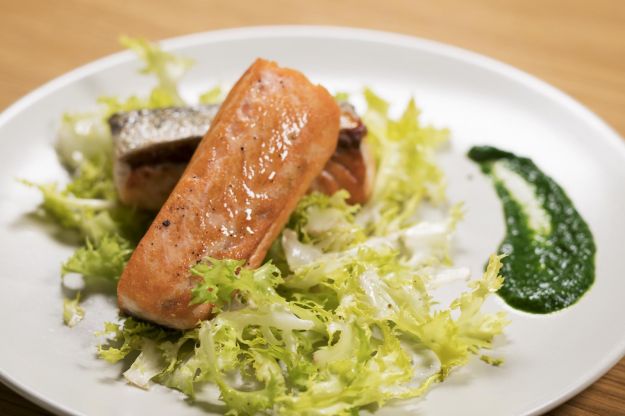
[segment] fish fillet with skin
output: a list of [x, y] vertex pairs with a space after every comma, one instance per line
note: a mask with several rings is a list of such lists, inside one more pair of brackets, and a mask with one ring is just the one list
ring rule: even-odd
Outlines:
[[[113, 139], [115, 156], [114, 161], [114, 180], [118, 195], [122, 203], [141, 209], [158, 211], [175, 186], [201, 139], [208, 129], [219, 108], [218, 104], [133, 110], [114, 114], [108, 120]], [[350, 193], [349, 204], [366, 203], [370, 195], [376, 166], [366, 140], [367, 129], [352, 106], [345, 102], [340, 102], [341, 114], [338, 144], [333, 155], [309, 189], [332, 195], [338, 190], [345, 189]]]
[[340, 111], [335, 101], [323, 87], [313, 85], [300, 72], [278, 67], [275, 63], [259, 59], [245, 73], [230, 92], [177, 184], [133, 254], [121, 276], [118, 286], [118, 303], [123, 312], [173, 328], [186, 329], [209, 317], [212, 304], [190, 305], [191, 291], [200, 280], [188, 270], [204, 257], [244, 259], [251, 268], [259, 266], [271, 244], [281, 230], [297, 203], [330, 158], [337, 146]]

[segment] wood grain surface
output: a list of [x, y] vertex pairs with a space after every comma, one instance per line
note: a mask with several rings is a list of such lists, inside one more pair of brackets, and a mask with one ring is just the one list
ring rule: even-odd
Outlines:
[[[262, 1], [214, 0], [0, 0], [0, 109], [4, 109], [20, 97], [45, 82], [75, 67], [118, 50], [117, 37], [122, 33], [156, 40], [188, 33], [240, 26], [277, 24], [313, 24], [361, 27], [409, 34], [445, 42], [485, 54], [518, 67], [551, 83], [582, 102], [625, 136], [625, 0], [424, 0], [272, 0]], [[596, 415], [625, 415], [625, 359], [589, 388], [549, 414], [581, 416]], [[0, 385], [0, 415], [44, 415], [48, 413]]]

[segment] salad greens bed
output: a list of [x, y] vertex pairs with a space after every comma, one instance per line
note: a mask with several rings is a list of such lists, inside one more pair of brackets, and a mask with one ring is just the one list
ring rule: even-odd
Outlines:
[[[474, 354], [493, 366], [501, 361], [483, 354], [508, 322], [502, 312], [490, 314], [480, 310], [486, 298], [502, 286], [500, 257], [492, 256], [483, 277], [469, 282], [465, 291], [449, 304], [442, 305], [431, 294], [443, 275], [453, 274], [449, 252], [450, 238], [461, 215], [461, 206], [447, 206], [443, 174], [433, 161], [436, 150], [449, 139], [446, 131], [422, 125], [413, 99], [397, 120], [389, 117], [389, 104], [370, 90], [364, 89], [367, 110], [363, 117], [369, 131], [368, 142], [374, 153], [378, 170], [372, 197], [365, 206], [348, 205], [345, 190], [329, 196], [316, 193], [304, 197], [269, 252], [265, 263], [257, 269], [247, 268], [243, 261], [207, 258], [190, 270], [201, 279], [194, 291], [192, 303], [214, 303], [218, 315], [189, 331], [175, 331], [125, 316], [117, 323], [106, 323], [101, 335], [105, 336], [97, 356], [112, 363], [125, 359], [132, 363], [123, 376], [131, 383], [145, 389], [154, 382], [179, 390], [195, 401], [215, 401], [208, 386], [217, 386], [223, 410], [232, 415], [263, 414], [353, 415], [365, 406], [370, 410], [391, 400], [421, 396], [433, 383], [443, 381], [453, 368], [464, 365]], [[115, 111], [184, 104], [176, 84], [192, 62], [169, 54], [142, 40], [123, 38], [123, 44], [138, 53], [146, 65], [142, 73], [155, 75], [158, 83], [147, 98], [133, 96], [123, 101], [110, 97], [100, 98], [100, 112], [65, 115], [59, 133], [58, 154], [72, 176], [71, 182], [61, 190], [56, 184], [36, 185], [43, 194], [42, 212], [61, 227], [75, 231], [85, 243], [62, 265], [62, 274], [74, 273], [116, 281], [152, 217], [119, 204], [112, 178], [112, 143], [106, 120]], [[64, 319], [69, 326], [77, 324], [85, 313], [77, 299], [65, 300]], [[425, 221], [421, 212], [426, 204], [446, 213], [441, 221]], [[223, 97], [217, 87], [199, 97], [204, 102], [217, 102]]]

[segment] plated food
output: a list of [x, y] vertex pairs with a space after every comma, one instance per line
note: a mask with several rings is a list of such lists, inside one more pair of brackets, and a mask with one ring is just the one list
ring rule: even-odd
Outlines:
[[[494, 366], [501, 362], [483, 353], [507, 323], [503, 313], [485, 313], [480, 310], [485, 299], [502, 285], [500, 257], [492, 255], [487, 271], [445, 308], [439, 308], [429, 291], [444, 278], [467, 279], [466, 272], [448, 266], [448, 243], [461, 213], [459, 206], [445, 208], [442, 174], [433, 161], [434, 151], [446, 138], [446, 132], [420, 126], [414, 101], [410, 101], [400, 119], [388, 118], [388, 104], [368, 89], [364, 94], [370, 105], [364, 126], [349, 104], [340, 106], [324, 87], [313, 85], [303, 74], [259, 58], [242, 75], [215, 113], [213, 107], [142, 109], [146, 104], [104, 117], [111, 127], [113, 146], [107, 145], [109, 155], [88, 156], [78, 146], [69, 153], [78, 162], [74, 181], [61, 193], [41, 185], [46, 213], [67, 227], [81, 230], [87, 242], [64, 266], [64, 271], [90, 276], [106, 275], [117, 282], [117, 302], [124, 317], [121, 325], [108, 324], [104, 332], [114, 336], [100, 347], [99, 356], [113, 362], [140, 352], [124, 375], [130, 383], [146, 389], [153, 380], [195, 398], [208, 383], [220, 388], [220, 398], [232, 414], [354, 414], [363, 406], [422, 395], [433, 383], [443, 381], [453, 368], [465, 364], [473, 353]], [[158, 207], [158, 212], [136, 246], [123, 229], [137, 224], [136, 209]], [[78, 298], [65, 301], [66, 324], [75, 326], [84, 314]], [[141, 51], [163, 61], [162, 66], [177, 59], [148, 44], [130, 40]], [[422, 204], [436, 206], [445, 217], [435, 222], [418, 219]], [[102, 224], [104, 216], [114, 226], [93, 232], [92, 220]], [[85, 176], [95, 171], [100, 176], [97, 184]], [[363, 144], [368, 131], [371, 155]], [[107, 178], [106, 194], [98, 190]], [[423, 359], [439, 363], [423, 366]], [[196, 136], [208, 128], [199, 143]], [[93, 138], [75, 138], [76, 143]], [[112, 183], [118, 192], [110, 194]]]
[[[447, 132], [423, 124], [412, 102], [400, 114], [395, 110], [406, 101], [394, 98], [392, 112], [387, 103], [368, 89], [361, 95], [354, 91], [349, 98], [368, 131], [364, 139], [374, 162], [369, 195], [359, 208], [350, 203], [346, 192], [309, 193], [301, 198], [278, 238], [273, 243], [261, 267], [251, 268], [239, 259], [202, 258], [192, 269], [191, 304], [211, 306], [215, 318], [201, 321], [197, 328], [181, 331], [126, 317], [105, 327], [112, 338], [102, 343], [100, 356], [113, 362], [127, 356], [132, 365], [124, 371], [126, 379], [145, 388], [156, 382], [177, 389], [194, 398], [194, 403], [222, 403], [238, 413], [275, 412], [355, 411], [368, 403], [384, 403], [393, 397], [377, 395], [384, 383], [395, 383], [391, 390], [404, 398], [422, 395], [434, 382], [441, 381], [443, 368], [452, 380], [457, 377], [455, 369], [474, 353], [494, 365], [503, 357], [511, 363], [484, 373], [472, 362], [466, 369], [476, 377], [459, 390], [454, 382], [443, 383], [441, 393], [456, 389], [460, 399], [465, 392], [511, 372], [521, 356], [508, 354], [509, 346], [500, 347], [489, 357], [468, 346], [476, 339], [456, 338], [453, 334], [425, 346], [426, 330], [435, 330], [434, 320], [460, 334], [483, 316], [489, 332], [506, 320], [495, 312], [507, 307], [492, 298], [481, 312], [484, 293], [493, 293], [501, 283], [491, 267], [479, 285], [461, 295], [468, 269], [449, 265], [451, 233], [458, 223], [460, 210], [443, 199], [444, 178], [435, 161], [436, 150], [446, 141]], [[176, 91], [168, 91], [167, 100], [137, 97], [127, 101], [104, 99], [108, 107], [91, 116], [65, 118], [59, 147], [73, 178], [67, 189], [43, 185], [45, 208], [67, 227], [75, 230], [87, 242], [64, 264], [64, 272], [115, 279], [122, 274], [127, 262], [155, 215], [120, 203], [112, 167], [116, 160], [106, 126], [110, 116], [152, 111], [157, 107], [179, 109], [188, 107]], [[79, 334], [84, 326], [93, 327], [92, 293], [67, 302], [66, 315]], [[396, 377], [378, 379], [381, 362], [371, 357], [383, 357], [386, 352], [405, 361], [385, 361], [384, 368], [397, 370]], [[459, 345], [455, 359], [442, 360], [437, 346]], [[438, 288], [459, 288], [457, 295], [439, 298]], [[340, 380], [332, 391], [320, 391], [322, 380]], [[349, 368], [366, 375], [366, 385], [356, 383]], [[511, 346], [517, 351], [519, 329], [516, 325]], [[388, 297], [399, 306], [381, 309]], [[479, 343], [488, 349], [493, 332]], [[571, 311], [585, 308], [586, 295]], [[232, 378], [235, 373], [243, 374], [243, 385]], [[426, 299], [424, 304], [407, 303], [407, 299]], [[433, 218], [425, 214], [425, 207], [439, 213]], [[215, 386], [221, 392], [216, 396], [206, 395]], [[363, 355], [345, 356], [346, 349]], [[339, 301], [352, 296], [354, 304]], [[468, 310], [478, 311], [476, 315], [462, 315]], [[83, 304], [86, 322], [80, 322]], [[167, 228], [165, 219], [155, 223]], [[159, 397], [158, 389], [147, 394]], [[286, 346], [295, 344], [296, 354]], [[414, 295], [398, 299], [401, 293]], [[244, 402], [250, 407], [236, 407]]]

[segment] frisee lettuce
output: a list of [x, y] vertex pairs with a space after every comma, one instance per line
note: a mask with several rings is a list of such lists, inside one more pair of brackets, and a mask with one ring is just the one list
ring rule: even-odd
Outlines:
[[63, 301], [63, 320], [64, 324], [71, 328], [80, 322], [84, 317], [85, 312], [83, 308], [79, 305], [80, 299], [80, 292], [77, 293], [74, 299], [69, 299], [65, 298]]
[[346, 190], [341, 190], [330, 196], [315, 192], [304, 196], [291, 216], [287, 228], [292, 229], [297, 232], [299, 238], [302, 242], [312, 244], [323, 251], [334, 251], [346, 249], [366, 240], [365, 229], [355, 222], [355, 215], [361, 208], [357, 205], [351, 205], [346, 202], [350, 195]]
[[130, 242], [118, 234], [106, 234], [94, 243], [90, 238], [86, 240], [85, 246], [78, 248], [74, 253], [62, 266], [62, 277], [69, 273], [76, 273], [88, 277], [101, 277], [115, 281], [119, 278], [132, 252], [132, 248]]
[[444, 200], [445, 180], [442, 172], [435, 163], [433, 155], [448, 140], [449, 132], [429, 126], [423, 126], [419, 118], [419, 112], [413, 99], [410, 100], [399, 119], [395, 120], [389, 117], [389, 103], [369, 89], [365, 89], [364, 94], [368, 106], [363, 118], [369, 132], [367, 138], [377, 162], [377, 171], [371, 201], [358, 213], [357, 220], [374, 234], [383, 234], [399, 229], [416, 221], [417, 208], [424, 199], [437, 204]]
[[[112, 143], [108, 126], [103, 119], [103, 115], [96, 111], [87, 113], [67, 113], [63, 115], [59, 129], [57, 133], [57, 140], [55, 146], [58, 155], [62, 163], [72, 172], [79, 168], [85, 160], [92, 160], [96, 162], [103, 162], [108, 156], [112, 154]], [[108, 174], [108, 170], [100, 169], [102, 174]], [[104, 166], [98, 165], [100, 168], [104, 168]]]
[[202, 282], [197, 285], [192, 291], [192, 296], [191, 304], [210, 303], [215, 305], [214, 310], [218, 310], [224, 305], [230, 304], [235, 294], [250, 301], [256, 300], [261, 296], [271, 296], [277, 283], [281, 280], [279, 270], [270, 261], [253, 271], [244, 266], [245, 260], [218, 260], [209, 257], [191, 268], [191, 273], [202, 278]]
[[223, 101], [224, 97], [223, 92], [220, 86], [216, 86], [205, 92], [200, 95], [198, 100], [200, 104], [217, 104]]
[[105, 118], [116, 112], [147, 108], [155, 108], [184, 105], [185, 103], [179, 92], [177, 84], [184, 74], [194, 65], [191, 59], [176, 56], [165, 51], [144, 39], [122, 36], [119, 43], [136, 53], [145, 65], [139, 72], [143, 74], [156, 76], [157, 84], [152, 90], [147, 98], [141, 98], [137, 96], [131, 96], [125, 100], [121, 101], [114, 97], [102, 97], [98, 101], [107, 107]]
[[339, 91], [334, 94], [334, 96], [335, 100], [341, 102], [347, 102], [349, 99], [350, 98], [350, 94], [347, 92], [343, 91]]
[[67, 190], [59, 190], [56, 183], [38, 185], [28, 181], [21, 181], [26, 185], [39, 189], [43, 197], [43, 201], [41, 205], [41, 210], [45, 217], [64, 228], [75, 231], [83, 238], [98, 240], [105, 234], [115, 233], [119, 231], [109, 212], [115, 205], [113, 201], [88, 198], [78, 198]]
[[[491, 349], [493, 337], [501, 333], [506, 321], [502, 313], [490, 314], [480, 311], [484, 299], [497, 290], [503, 282], [498, 272], [501, 265], [499, 256], [492, 256], [483, 278], [471, 283], [471, 290], [462, 294], [444, 310], [436, 310], [419, 275], [397, 261], [396, 252], [366, 249], [357, 259], [319, 281], [318, 288], [294, 289], [284, 287], [278, 271], [270, 266], [270, 272], [261, 272], [237, 265], [238, 273], [232, 273], [226, 282], [226, 292], [230, 293], [244, 286], [246, 304], [223, 311], [212, 320], [202, 322], [199, 329], [176, 334], [129, 318], [123, 325], [109, 325], [113, 337], [101, 349], [102, 358], [118, 360], [135, 351], [142, 353], [125, 375], [131, 382], [145, 388], [149, 379], [165, 384], [197, 399], [208, 382], [214, 384], [220, 389], [220, 399], [227, 404], [230, 414], [248, 415], [259, 413], [353, 415], [359, 407], [371, 404], [381, 405], [392, 399], [405, 399], [422, 395], [432, 383], [443, 381], [453, 368], [466, 363], [472, 354], [479, 354], [483, 360], [499, 363], [496, 359], [482, 354], [483, 349]], [[420, 379], [414, 375], [424, 371], [415, 358], [421, 348], [431, 351], [439, 361], [437, 368]], [[235, 270], [230, 262], [213, 260], [205, 264], [203, 276], [217, 284], [223, 278], [209, 272], [223, 268]], [[316, 296], [316, 290], [327, 290], [337, 298], [338, 304], [329, 305]], [[451, 314], [455, 309], [459, 312], [455, 319]], [[221, 302], [214, 297], [210, 302]]]

